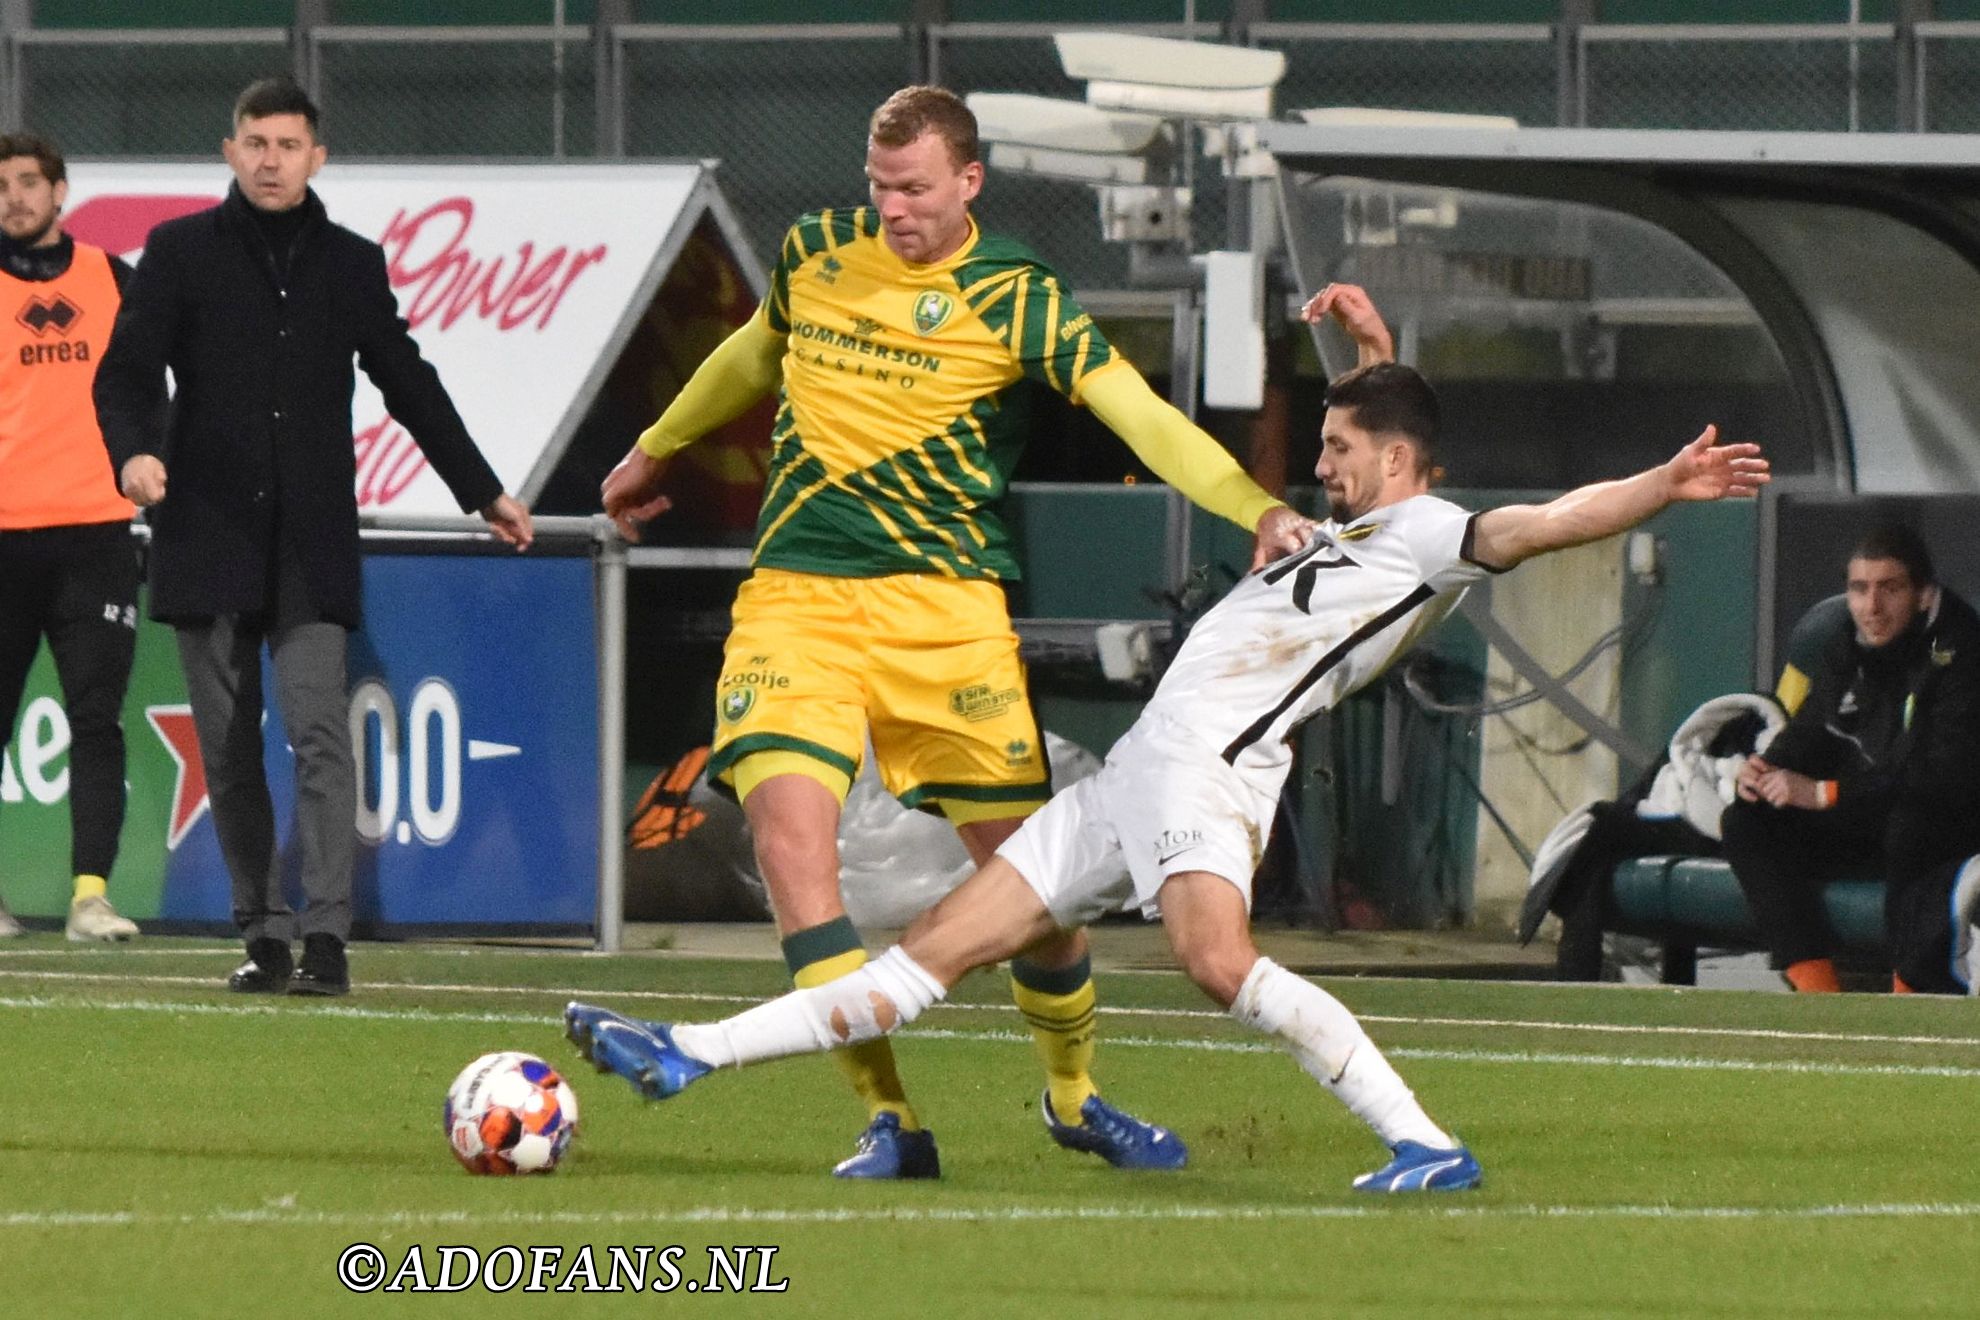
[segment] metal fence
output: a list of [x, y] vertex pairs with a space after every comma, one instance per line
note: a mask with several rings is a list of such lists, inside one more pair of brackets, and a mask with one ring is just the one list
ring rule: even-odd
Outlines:
[[1898, 126], [1896, 29], [1890, 24], [1812, 24], [1738, 27], [1716, 25], [1586, 26], [1579, 31], [1581, 75], [1577, 87], [1578, 122], [1593, 127], [1838, 131], [1891, 130]]
[[[490, 27], [314, 26], [303, 28], [56, 30], [28, 28], [0, 32], [0, 118], [50, 135], [73, 155], [213, 156], [235, 93], [254, 77], [294, 71], [321, 101], [332, 150], [344, 155], [477, 157], [712, 156], [722, 159], [724, 187], [765, 260], [799, 211], [861, 196], [860, 145], [869, 108], [904, 81], [932, 79], [961, 90], [1009, 90], [1078, 97], [1081, 86], [1063, 75], [1049, 40], [1053, 25], [996, 23], [700, 26], [623, 23]], [[1980, 131], [1980, 23], [1734, 25], [1365, 24], [1257, 22], [1240, 35], [1251, 44], [1285, 51], [1289, 67], [1276, 101], [1281, 108], [1350, 105], [1508, 115], [1522, 123], [1661, 128]], [[1122, 283], [1123, 253], [1100, 239], [1093, 201], [1084, 187], [1012, 176], [997, 179], [980, 205], [986, 224], [1036, 238], [1043, 257], [1089, 286]], [[1224, 184], [1216, 163], [1193, 154], [1194, 232], [1200, 248], [1225, 243]], [[1217, 25], [1179, 23], [1122, 28], [1155, 35], [1220, 38]]]

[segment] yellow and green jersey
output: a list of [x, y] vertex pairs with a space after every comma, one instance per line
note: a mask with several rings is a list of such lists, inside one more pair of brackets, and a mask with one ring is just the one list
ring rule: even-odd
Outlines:
[[1014, 579], [1019, 571], [998, 507], [1025, 439], [1006, 392], [1023, 379], [1040, 381], [1075, 401], [1085, 381], [1122, 360], [1052, 273], [1021, 245], [975, 229], [958, 253], [940, 263], [909, 265], [886, 247], [874, 207], [806, 214], [788, 231], [760, 316], [785, 342], [783, 384], [755, 550], [757, 565], [835, 576], [929, 573], [967, 578]]

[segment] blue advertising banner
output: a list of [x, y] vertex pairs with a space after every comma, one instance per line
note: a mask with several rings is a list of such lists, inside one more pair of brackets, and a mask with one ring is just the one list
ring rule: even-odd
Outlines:
[[[371, 553], [365, 563], [365, 630], [352, 636], [349, 659], [350, 717], [359, 778], [354, 926], [360, 936], [400, 926], [594, 928], [598, 869], [597, 651], [590, 558]], [[158, 915], [172, 921], [231, 922], [230, 886], [211, 822], [187, 709], [153, 706], [146, 717], [180, 762], [169, 825], [167, 873]], [[264, 749], [291, 903], [300, 903], [294, 828], [294, 764], [277, 710], [264, 723]], [[273, 706], [275, 685], [264, 658], [264, 684]]]

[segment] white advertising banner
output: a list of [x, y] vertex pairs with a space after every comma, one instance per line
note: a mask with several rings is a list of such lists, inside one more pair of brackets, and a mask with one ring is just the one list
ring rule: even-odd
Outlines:
[[[313, 183], [334, 221], [382, 244], [401, 314], [452, 396], [476, 441], [510, 491], [520, 493], [548, 450], [562, 448], [665, 273], [665, 266], [714, 196], [705, 168], [693, 163], [538, 165], [338, 164], [332, 161]], [[72, 161], [65, 229], [79, 239], [136, 262], [154, 224], [218, 204], [232, 179], [225, 165], [96, 162]], [[369, 513], [457, 514], [452, 497], [360, 371], [353, 415], [359, 506]]]

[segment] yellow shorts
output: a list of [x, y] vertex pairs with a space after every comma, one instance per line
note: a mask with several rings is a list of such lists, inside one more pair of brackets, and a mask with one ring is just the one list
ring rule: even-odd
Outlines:
[[1049, 768], [1002, 589], [996, 582], [913, 574], [848, 579], [759, 568], [739, 589], [716, 697], [716, 728], [708, 772], [731, 783], [736, 762], [754, 753], [776, 751], [809, 757], [851, 778], [857, 775], [869, 732], [883, 785], [906, 805], [964, 820], [1027, 816], [1049, 797]]

